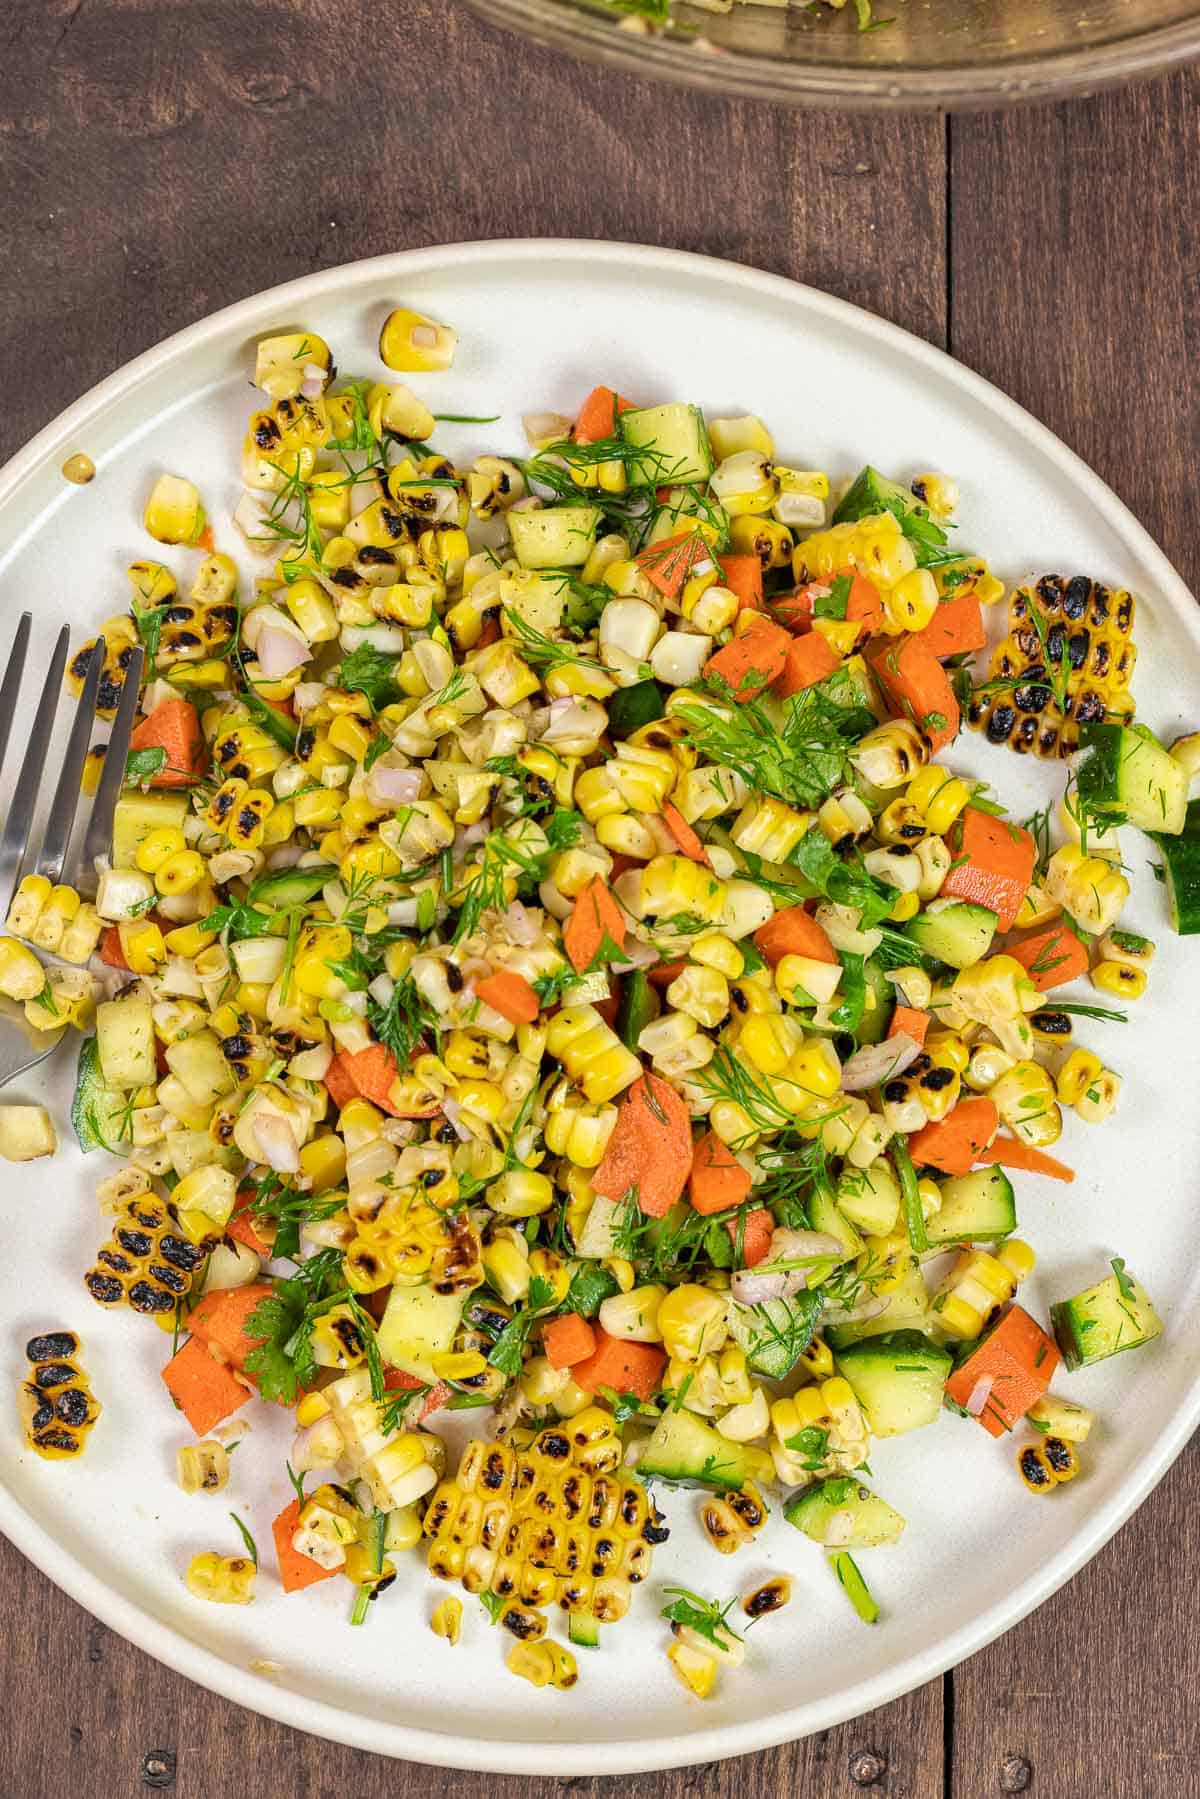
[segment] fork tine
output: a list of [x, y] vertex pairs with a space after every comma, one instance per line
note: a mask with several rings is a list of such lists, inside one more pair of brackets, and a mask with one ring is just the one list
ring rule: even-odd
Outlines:
[[26, 611], [20, 616], [2, 686], [0, 686], [0, 766], [6, 754], [13, 717], [23, 677], [32, 620], [31, 612]]
[[46, 762], [69, 648], [70, 628], [64, 624], [59, 634], [17, 783], [13, 801], [0, 838], [0, 894], [5, 914], [14, 891], [26, 851], [42, 771]]
[[112, 828], [115, 805], [123, 784], [134, 718], [137, 708], [144, 655], [142, 646], [134, 649], [125, 670], [121, 694], [108, 744], [102, 771], [83, 843], [72, 865], [71, 884], [79, 890], [94, 893], [96, 880], [95, 865], [97, 857], [109, 855], [112, 845]]
[[40, 851], [35, 870], [53, 882], [59, 882], [69, 846], [80, 794], [80, 782], [95, 715], [96, 700], [106, 651], [104, 639], [99, 637], [90, 655], [83, 687], [78, 700], [62, 767], [55, 790]]

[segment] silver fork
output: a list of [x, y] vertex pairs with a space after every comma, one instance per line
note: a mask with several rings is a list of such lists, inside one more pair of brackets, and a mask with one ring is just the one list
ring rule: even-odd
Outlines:
[[[86, 899], [94, 899], [97, 889], [96, 858], [110, 853], [114, 808], [123, 783], [141, 677], [143, 651], [139, 646], [131, 653], [87, 827], [72, 857], [71, 845], [105, 653], [104, 639], [98, 639], [89, 658], [39, 850], [32, 854], [30, 840], [40, 787], [45, 774], [69, 650], [70, 628], [64, 625], [59, 633], [38, 704], [11, 805], [0, 836], [0, 922], [5, 918], [20, 881], [30, 872], [72, 886]], [[60, 1043], [64, 1032], [34, 1030], [17, 1004], [0, 998], [0, 1088], [46, 1059]], [[20, 617], [0, 690], [0, 768], [4, 762], [26, 662], [33, 615], [25, 611]]]

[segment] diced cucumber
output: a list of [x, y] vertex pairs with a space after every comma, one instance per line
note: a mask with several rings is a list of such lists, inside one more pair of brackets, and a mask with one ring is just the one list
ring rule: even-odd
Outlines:
[[643, 726], [664, 716], [665, 708], [663, 692], [656, 680], [648, 679], [617, 690], [608, 701], [608, 715], [609, 733], [614, 740], [624, 739]]
[[599, 1627], [593, 1615], [576, 1612], [568, 1614], [568, 1639], [574, 1645], [595, 1649], [599, 1646]]
[[1183, 831], [1177, 836], [1155, 836], [1162, 854], [1171, 922], [1177, 934], [1188, 935], [1200, 933], [1200, 798], [1188, 804]]
[[873, 1547], [898, 1541], [906, 1525], [904, 1517], [881, 1498], [850, 1476], [824, 1480], [809, 1488], [784, 1509], [784, 1518], [814, 1541], [823, 1545], [829, 1543], [832, 1534], [832, 1546], [847, 1548]]
[[337, 878], [339, 872], [335, 866], [324, 863], [302, 867], [289, 867], [275, 871], [256, 880], [248, 890], [247, 903], [259, 903], [275, 908], [283, 909], [309, 902], [315, 898], [327, 883]]
[[1097, 722], [1082, 726], [1080, 756], [1077, 768], [1077, 791], [1080, 805], [1089, 811], [1126, 819], [1143, 830], [1173, 836], [1183, 831], [1187, 814], [1189, 778], [1182, 764], [1176, 761], [1146, 726]]
[[823, 1333], [835, 1350], [870, 1338], [893, 1333], [903, 1329], [927, 1329], [931, 1318], [928, 1292], [920, 1269], [914, 1259], [894, 1287], [884, 1296], [888, 1299], [887, 1310], [874, 1317], [860, 1320], [855, 1323], [831, 1327]]
[[742, 1487], [750, 1476], [749, 1458], [743, 1446], [725, 1438], [695, 1414], [682, 1408], [666, 1411], [660, 1419], [638, 1463], [638, 1472], [643, 1477], [655, 1477], [689, 1485], [698, 1485], [724, 1491], [732, 1491]]
[[1056, 1435], [1077, 1444], [1086, 1440], [1095, 1421], [1095, 1413], [1077, 1403], [1048, 1392], [1033, 1404], [1025, 1416], [1024, 1422], [1039, 1433]]
[[836, 1238], [843, 1246], [843, 1254], [836, 1260], [843, 1262], [851, 1260], [862, 1253], [864, 1246], [862, 1236], [835, 1202], [832, 1192], [822, 1185], [813, 1191], [809, 1205], [810, 1222], [814, 1231]]
[[932, 1423], [941, 1412], [944, 1384], [951, 1367], [951, 1355], [919, 1331], [901, 1330], [858, 1342], [838, 1351], [835, 1358], [839, 1373], [848, 1381], [866, 1416], [871, 1434], [877, 1437], [897, 1435]]
[[657, 995], [651, 986], [644, 970], [635, 969], [623, 976], [616, 1023], [617, 1034], [628, 1048], [635, 1050], [641, 1033], [658, 1013]]
[[104, 1084], [100, 1066], [98, 1039], [93, 1035], [82, 1040], [77, 1065], [76, 1085], [71, 1108], [71, 1122], [81, 1149], [85, 1154], [99, 1147], [122, 1154], [120, 1131], [127, 1098], [122, 1092], [113, 1090]]
[[614, 1234], [615, 1221], [622, 1208], [622, 1203], [597, 1194], [588, 1210], [576, 1248], [580, 1258], [599, 1260], [616, 1253]]
[[837, 1206], [844, 1218], [869, 1235], [888, 1236], [896, 1229], [900, 1210], [900, 1188], [886, 1161], [879, 1160], [869, 1169], [861, 1170], [847, 1167], [840, 1178], [836, 1192]]
[[833, 512], [832, 523], [851, 522], [886, 511], [892, 511], [898, 515], [920, 509], [915, 496], [901, 484], [887, 478], [870, 465], [866, 465], [856, 477]]
[[1159, 1336], [1164, 1327], [1142, 1285], [1117, 1262], [1111, 1275], [1067, 1301], [1054, 1304], [1050, 1307], [1053, 1330], [1068, 1370], [1088, 1366], [1121, 1352], [1139, 1347]]
[[156, 1084], [158, 1077], [155, 1049], [151, 994], [144, 986], [130, 987], [120, 998], [100, 1003], [96, 1009], [96, 1042], [102, 1081], [109, 1087], [130, 1088]]
[[913, 918], [905, 929], [922, 953], [959, 970], [972, 966], [988, 954], [998, 921], [997, 914], [989, 909], [964, 901], [935, 902]]
[[569, 568], [583, 566], [590, 554], [601, 518], [600, 509], [588, 506], [562, 506], [523, 511], [513, 509], [505, 517], [514, 554], [524, 569]]
[[812, 1340], [823, 1303], [819, 1292], [803, 1290], [789, 1298], [768, 1299], [752, 1306], [731, 1302], [729, 1308], [730, 1331], [739, 1347], [745, 1352], [749, 1369], [770, 1379], [782, 1380], [790, 1373]]
[[859, 1045], [872, 1044], [883, 1040], [890, 1022], [895, 996], [895, 990], [882, 966], [875, 961], [869, 960], [864, 964], [865, 1001], [863, 1014], [855, 1034]]
[[700, 408], [676, 401], [648, 408], [627, 410], [620, 415], [619, 428], [624, 442], [646, 452], [643, 458], [629, 459], [628, 473], [631, 484], [658, 486], [706, 481], [713, 470], [713, 456], [706, 426]]
[[464, 1295], [438, 1295], [430, 1283], [413, 1286], [394, 1286], [389, 1296], [384, 1316], [377, 1329], [378, 1348], [385, 1362], [423, 1381], [432, 1383], [438, 1378], [432, 1364], [434, 1358], [450, 1351], [462, 1318]]
[[1000, 1241], [1017, 1228], [1013, 1184], [1001, 1168], [994, 1166], [944, 1181], [941, 1185], [942, 1202], [940, 1210], [926, 1221], [926, 1232], [931, 1245], [965, 1242], [981, 1243]]

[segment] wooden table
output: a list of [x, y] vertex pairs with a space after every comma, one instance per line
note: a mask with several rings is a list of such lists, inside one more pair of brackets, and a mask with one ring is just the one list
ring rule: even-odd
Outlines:
[[[489, 30], [450, 0], [5, 0], [0, 32], [0, 208], [8, 243], [0, 268], [0, 459], [92, 383], [165, 335], [239, 296], [325, 266], [413, 245], [508, 235], [574, 235], [676, 245], [772, 269], [840, 294], [945, 347], [1031, 409], [1108, 479], [1196, 588], [1200, 551], [1194, 527], [1198, 428], [1193, 358], [1200, 354], [1196, 222], [1200, 215], [1199, 78], [1187, 73], [1094, 100], [992, 116], [871, 120], [722, 103], [609, 76]], [[1194, 1691], [1200, 1678], [1193, 1572], [1200, 1531], [1187, 1510], [1196, 1454], [1186, 1454], [1137, 1517], [1063, 1594], [952, 1674], [853, 1724], [760, 1756], [638, 1780], [638, 1794], [850, 1795], [865, 1790], [918, 1799], [1032, 1791], [1049, 1799], [1146, 1799], [1200, 1792]], [[0, 1793], [4, 1799], [121, 1799], [152, 1788], [201, 1799], [272, 1787], [280, 1795], [474, 1799], [521, 1785], [392, 1763], [296, 1734], [204, 1693], [109, 1634], [9, 1548], [0, 1546], [1, 1685], [8, 1698]], [[541, 1788], [617, 1791], [598, 1781], [568, 1780]]]

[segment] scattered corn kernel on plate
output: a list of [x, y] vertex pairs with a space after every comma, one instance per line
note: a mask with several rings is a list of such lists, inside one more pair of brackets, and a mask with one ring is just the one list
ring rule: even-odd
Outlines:
[[1116, 498], [1041, 426], [942, 354], [854, 308], [765, 274], [672, 252], [576, 242], [457, 245], [332, 270], [241, 303], [148, 353], [83, 398], [0, 475], [4, 612], [74, 629], [73, 685], [99, 632], [110, 715], [139, 641], [147, 680], [97, 902], [24, 880], [0, 941], [0, 991], [69, 1029], [62, 1047], [0, 1100], [7, 1250], [0, 1271], [8, 1392], [0, 1523], [22, 1551], [107, 1624], [198, 1682], [288, 1723], [385, 1754], [494, 1771], [625, 1773], [751, 1751], [861, 1714], [962, 1659], [1057, 1590], [1144, 1498], [1196, 1425], [1198, 1116], [1176, 1078], [1191, 1058], [1199, 821], [1188, 803], [1200, 690], [1200, 626], [1183, 583]]

